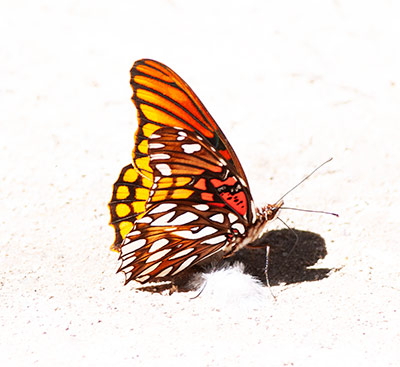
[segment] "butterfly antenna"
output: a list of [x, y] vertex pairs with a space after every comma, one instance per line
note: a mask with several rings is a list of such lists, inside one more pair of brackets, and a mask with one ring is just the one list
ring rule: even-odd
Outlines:
[[292, 188], [283, 195], [277, 202], [278, 203], [286, 196], [295, 189], [299, 186], [311, 176], [318, 170], [323, 166], [332, 160], [334, 158], [329, 158], [329, 159], [321, 164], [316, 168], [309, 174], [298, 183]]
[[303, 209], [299, 208], [285, 207], [280, 207], [280, 209], [296, 210], [297, 211], [308, 212], [324, 214], [332, 215], [338, 217], [339, 217], [339, 214], [332, 212], [323, 211], [317, 210]]

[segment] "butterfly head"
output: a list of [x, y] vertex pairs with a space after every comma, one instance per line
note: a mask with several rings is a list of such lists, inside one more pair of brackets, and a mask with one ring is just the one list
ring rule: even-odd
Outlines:
[[270, 221], [277, 217], [278, 213], [280, 209], [283, 205], [284, 204], [283, 200], [281, 200], [274, 204], [268, 204], [263, 208], [264, 216], [267, 220], [268, 221]]
[[265, 206], [257, 208], [257, 218], [253, 224], [248, 227], [247, 232], [247, 236], [241, 240], [241, 243], [238, 248], [242, 248], [246, 245], [250, 245], [250, 247], [258, 247], [250, 244], [261, 237], [264, 234], [265, 228], [269, 222], [276, 218], [280, 209], [283, 205], [283, 200], [279, 200], [276, 204], [268, 204]]

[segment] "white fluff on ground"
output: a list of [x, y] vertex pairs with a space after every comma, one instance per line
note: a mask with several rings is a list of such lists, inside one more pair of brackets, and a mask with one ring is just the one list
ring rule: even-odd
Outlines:
[[235, 262], [232, 266], [214, 269], [207, 273], [198, 274], [193, 281], [193, 286], [197, 288], [200, 293], [199, 297], [207, 297], [215, 308], [220, 308], [224, 311], [234, 310], [240, 308], [251, 310], [260, 308], [271, 302], [271, 295], [267, 287], [254, 277], [244, 272], [245, 266], [239, 262]]

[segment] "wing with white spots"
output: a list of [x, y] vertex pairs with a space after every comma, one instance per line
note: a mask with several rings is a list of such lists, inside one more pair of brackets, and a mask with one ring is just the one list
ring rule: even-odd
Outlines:
[[197, 203], [205, 203], [226, 209], [243, 218], [244, 222], [251, 223], [255, 215], [250, 192], [248, 187], [220, 154], [197, 134], [176, 128], [162, 127], [158, 132], [157, 136], [150, 137], [148, 150], [149, 164], [153, 177], [153, 184], [151, 188], [147, 209], [150, 209], [152, 204], [173, 199], [179, 202], [187, 200]]
[[[233, 237], [245, 235], [245, 228], [249, 225], [248, 216], [252, 219], [251, 208], [245, 187], [229, 170], [226, 163], [215, 150], [209, 148], [196, 134], [178, 129], [163, 127], [158, 135], [149, 139], [149, 166], [153, 173], [153, 184], [150, 189], [149, 198], [146, 204], [146, 212], [135, 219], [135, 226], [122, 243], [120, 259], [123, 261], [119, 270], [125, 273], [126, 281], [135, 280], [143, 283], [165, 277], [172, 276], [221, 250]], [[232, 194], [228, 188], [232, 189]]]
[[155, 206], [148, 213], [136, 222], [135, 230], [128, 234], [121, 248], [120, 258], [123, 262], [118, 270], [125, 273], [126, 283], [133, 280], [143, 283], [175, 275], [205, 258], [214, 254], [224, 247], [229, 238], [226, 228], [228, 223], [213, 222], [209, 217], [217, 214], [218, 208], [204, 207], [196, 208], [196, 204], [190, 206], [190, 203], [178, 205], [173, 203], [164, 202]]

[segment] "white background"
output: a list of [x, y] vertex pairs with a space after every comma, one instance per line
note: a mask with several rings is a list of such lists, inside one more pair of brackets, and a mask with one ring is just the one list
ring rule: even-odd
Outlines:
[[[1, 1], [0, 6], [0, 163], [1, 171], [0, 246], [0, 365], [88, 365], [293, 366], [398, 365], [400, 336], [399, 230], [400, 134], [400, 7], [396, 1], [176, 1]], [[253, 293], [225, 278], [224, 292], [210, 292], [190, 301], [191, 294], [175, 293], [171, 296], [135, 291], [133, 285], [123, 286], [123, 275], [115, 275], [117, 255], [108, 251], [113, 239], [107, 206], [113, 184], [122, 166], [129, 164], [137, 115], [130, 100], [129, 70], [136, 59], [153, 58], [170, 66], [193, 88], [224, 131], [242, 162], [258, 205], [272, 203], [320, 163], [332, 156], [334, 160], [286, 198], [287, 205], [338, 212], [341, 218], [286, 211], [280, 217], [296, 229], [318, 233], [326, 242], [328, 256], [316, 266], [341, 270], [320, 281], [273, 287], [277, 300], [268, 299], [269, 290], [262, 286]], [[266, 301], [257, 303], [259, 293], [265, 293]]]

